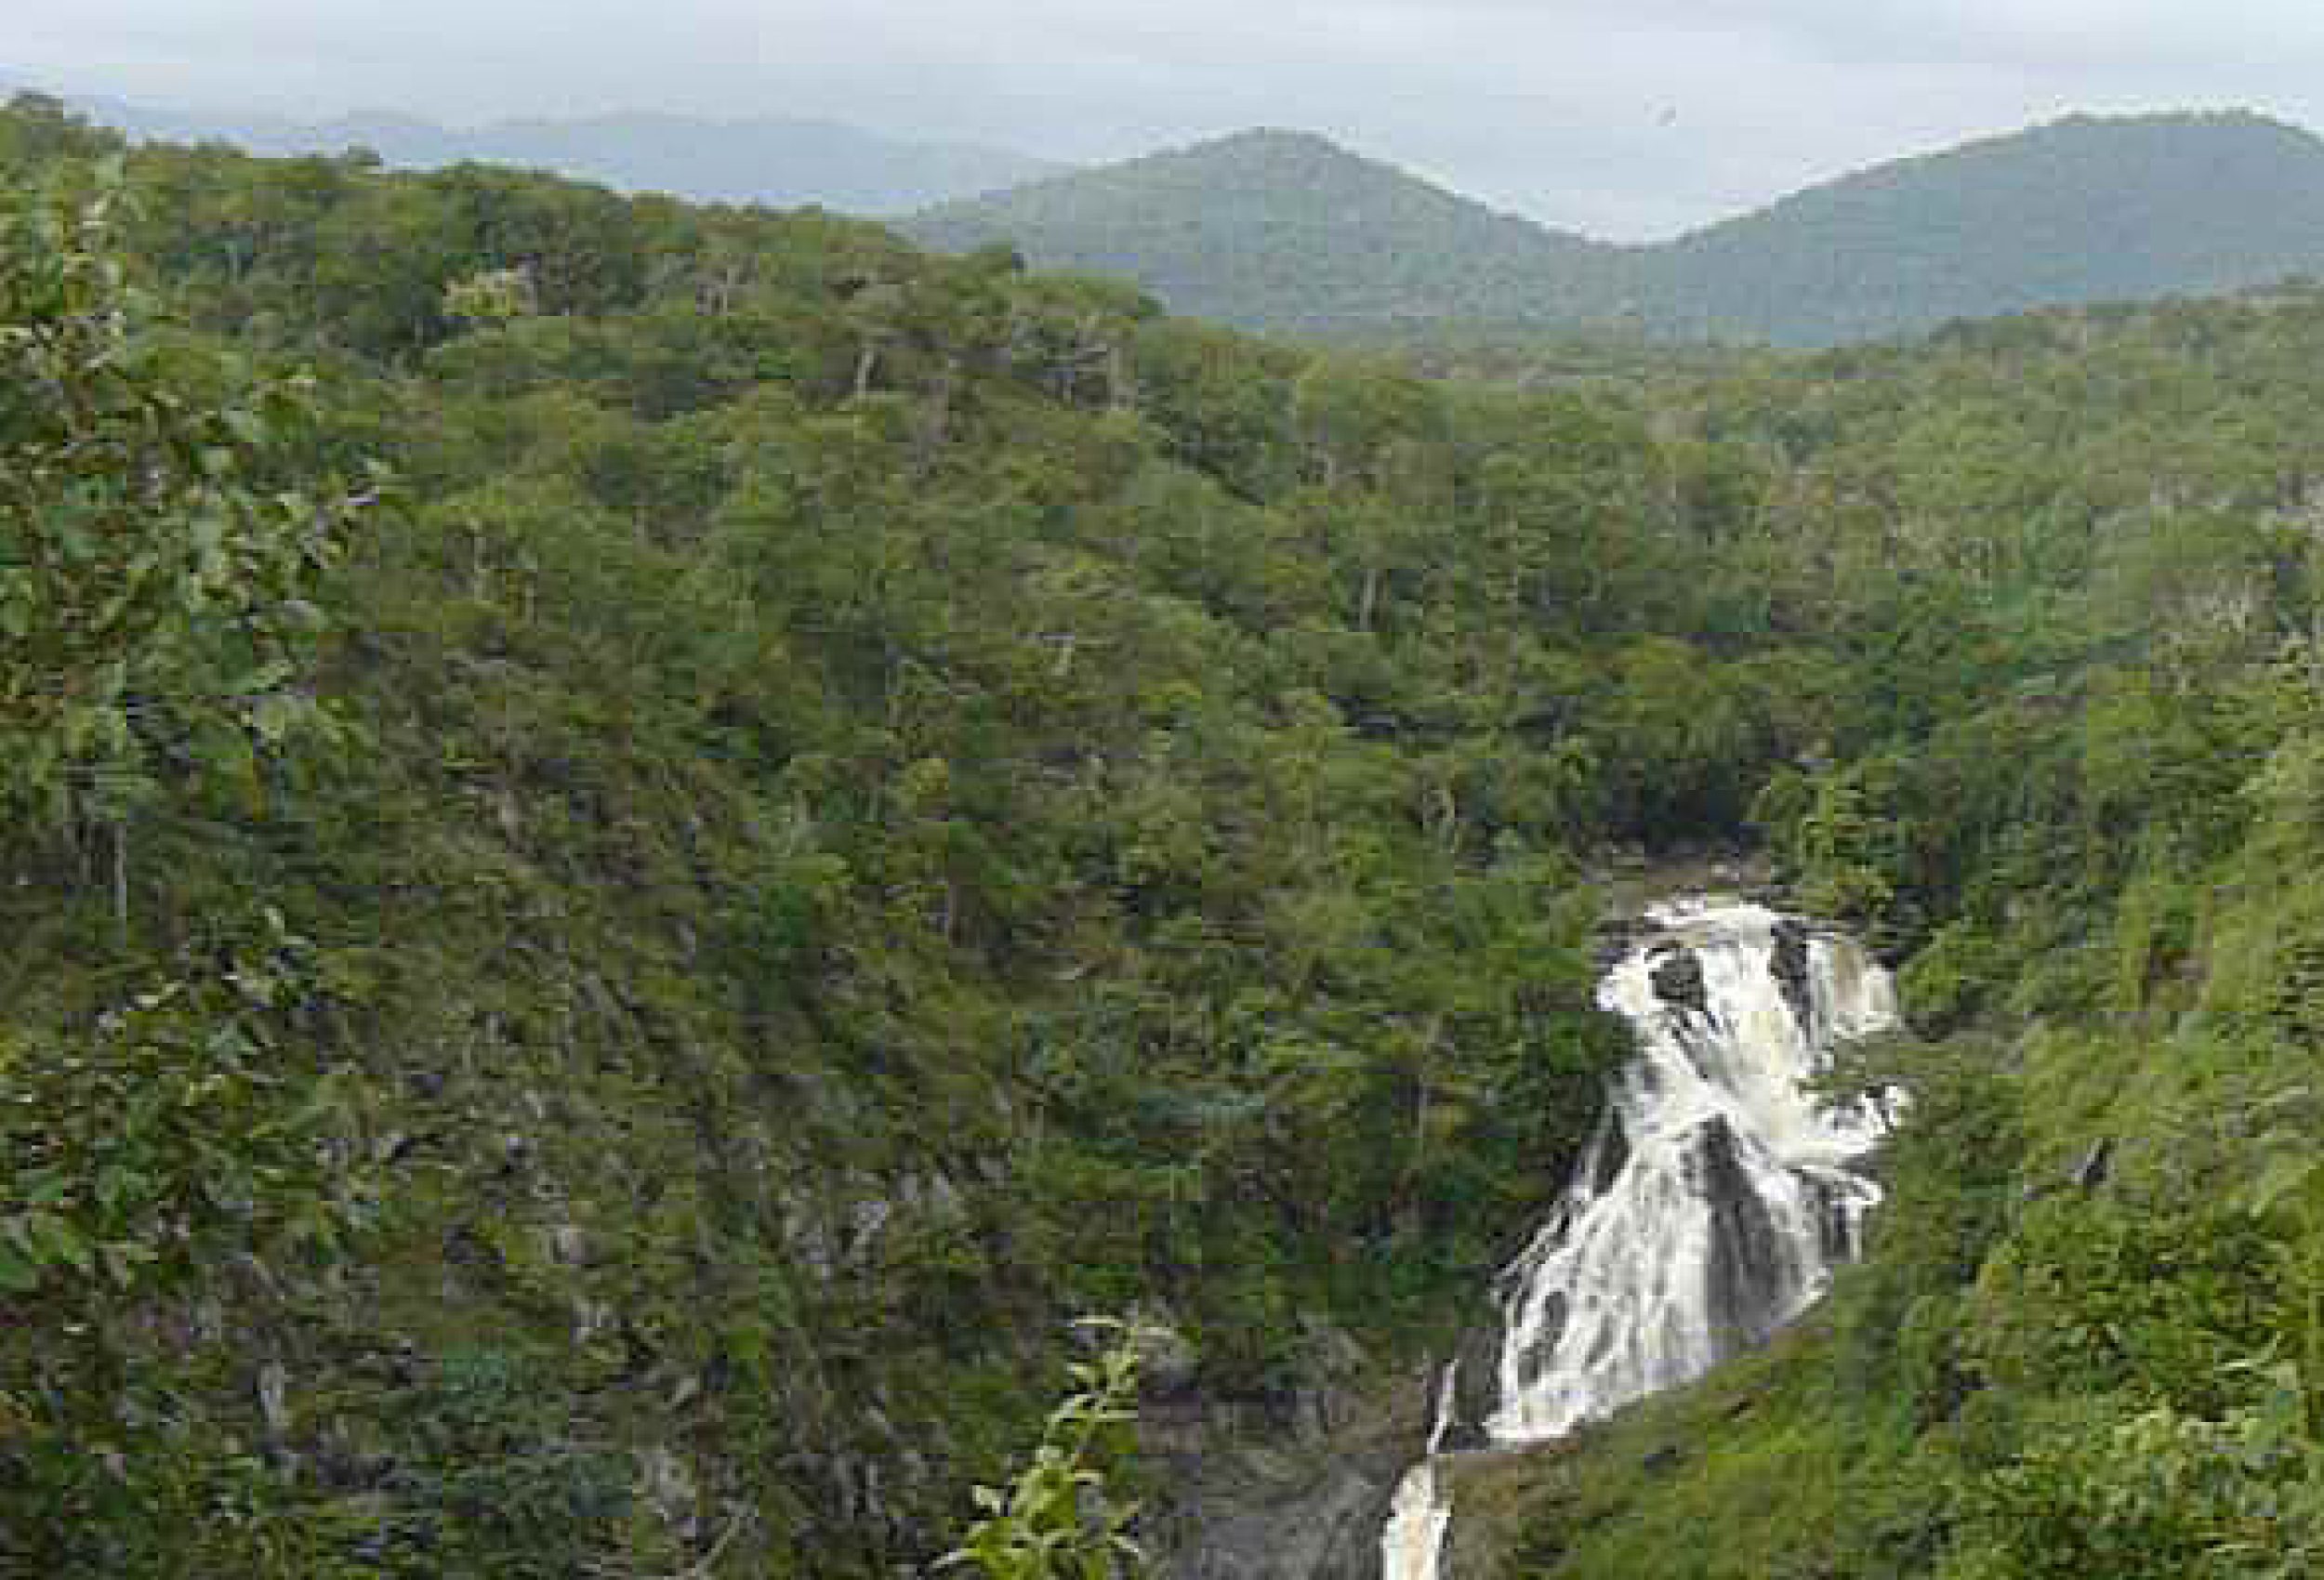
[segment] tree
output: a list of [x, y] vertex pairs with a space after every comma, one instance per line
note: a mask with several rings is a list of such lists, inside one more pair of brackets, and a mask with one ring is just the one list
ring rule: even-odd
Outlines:
[[270, 473], [283, 437], [305, 418], [299, 385], [263, 377], [168, 329], [108, 247], [120, 176], [109, 167], [87, 196], [59, 186], [0, 208], [0, 810], [79, 846], [89, 830], [109, 836], [115, 912], [126, 928], [130, 829], [168, 783], [253, 772], [257, 755], [320, 713], [297, 681], [299, 659], [324, 623], [311, 593], [340, 548], [351, 506], [345, 498], [311, 498]]
[[346, 1141], [358, 1095], [350, 1076], [327, 1071], [316, 1051], [334, 997], [319, 953], [270, 911], [248, 937], [223, 928], [178, 970], [77, 1033], [20, 1036], [0, 1030], [0, 1565], [21, 1557], [44, 1573], [286, 1573], [257, 1560], [284, 1508], [284, 1489], [234, 1441], [241, 1413], [204, 1386], [228, 1350], [191, 1313], [244, 1277], [279, 1291], [336, 1255], [360, 1222], [366, 1181]]
[[1113, 1339], [1092, 1361], [1074, 1363], [1069, 1370], [1076, 1389], [1052, 1411], [1041, 1440], [1025, 1466], [1006, 1488], [979, 1486], [974, 1496], [983, 1515], [970, 1529], [962, 1547], [945, 1556], [944, 1567], [972, 1565], [987, 1580], [1112, 1580], [1140, 1572], [1144, 1560], [1128, 1534], [1136, 1509], [1110, 1501], [1100, 1462], [1107, 1434], [1135, 1420], [1140, 1357], [1161, 1335], [1103, 1319], [1083, 1319], [1080, 1327]]

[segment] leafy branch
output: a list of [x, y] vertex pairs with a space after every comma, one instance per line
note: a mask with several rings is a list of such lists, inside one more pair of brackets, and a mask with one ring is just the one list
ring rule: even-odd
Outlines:
[[942, 1568], [971, 1566], [987, 1580], [1112, 1580], [1142, 1571], [1144, 1555], [1130, 1536], [1137, 1507], [1112, 1500], [1099, 1461], [1109, 1432], [1135, 1421], [1140, 1358], [1155, 1335], [1115, 1319], [1090, 1317], [1075, 1325], [1110, 1340], [1092, 1361], [1073, 1363], [1068, 1371], [1074, 1389], [1052, 1412], [1030, 1460], [1007, 1487], [978, 1486], [971, 1494], [984, 1516], [971, 1526], [963, 1545], [939, 1560]]

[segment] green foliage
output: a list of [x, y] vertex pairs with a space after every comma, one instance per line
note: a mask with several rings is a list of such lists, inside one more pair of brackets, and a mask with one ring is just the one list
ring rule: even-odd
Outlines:
[[2275, 1248], [2279, 1279], [2297, 1302], [2292, 1346], [2298, 1356], [2304, 1396], [2304, 1427], [2312, 1442], [2324, 1442], [2324, 1168], [2302, 1138], [2293, 1139], [2292, 1150], [2276, 1154], [2253, 1192], [2256, 1209], [2288, 1219], [2289, 1231]]
[[0, 803], [18, 825], [70, 836], [91, 825], [112, 829], [116, 887], [125, 885], [126, 827], [173, 784], [231, 784], [248, 797], [261, 793], [260, 761], [320, 712], [297, 680], [324, 620], [313, 599], [318, 578], [341, 549], [347, 506], [299, 493], [268, 467], [308, 416], [298, 385], [250, 376], [236, 362], [165, 330], [151, 296], [130, 286], [111, 238], [121, 174], [110, 166], [88, 198], [58, 178], [0, 209]]
[[270, 914], [264, 953], [236, 958], [220, 977], [197, 983], [166, 981], [100, 1019], [77, 1047], [12, 1047], [7, 1055], [9, 1168], [0, 1199], [0, 1286], [10, 1297], [93, 1310], [109, 1299], [182, 1285], [234, 1248], [277, 1240], [316, 1253], [335, 1249], [341, 1224], [333, 1205], [348, 1185], [327, 1166], [323, 1142], [339, 1102], [329, 1078], [300, 1060], [294, 1037], [326, 1013], [309, 945]]
[[1873, 1229], [1873, 1253], [1837, 1302], [1835, 1363], [1851, 1389], [1868, 1399], [1885, 1395], [1918, 1428], [1951, 1420], [1981, 1382], [1965, 1350], [1963, 1309], [1979, 1271], [2009, 1232], [2027, 1142], [2014, 1088], [2000, 1072], [1997, 1049], [1966, 1040], [1957, 1045], [1926, 1047], [1908, 1042], [1868, 1049], [1866, 1066], [1847, 1072], [1848, 1086], [1874, 1085], [1904, 1092], [1910, 1104], [1908, 1120], [1882, 1160], [1887, 1199]]
[[570, 1573], [592, 1554], [617, 1547], [640, 1494], [630, 1454], [615, 1442], [589, 1440], [587, 1424], [574, 1419], [555, 1394], [541, 1390], [536, 1370], [505, 1350], [480, 1349], [448, 1352], [402, 1406], [410, 1417], [412, 1454], [389, 1481], [388, 1510], [354, 1546], [390, 1575], [466, 1573], [500, 1580], [532, 1580]]
[[[2311, 268], [2324, 234], [2324, 151], [2309, 134], [2247, 113], [2073, 118], [1856, 173], [1662, 244], [1614, 247], [1515, 219], [1307, 135], [1256, 131], [935, 207], [905, 222], [915, 238], [949, 249], [1008, 243], [1042, 266], [1101, 270], [1136, 280], [1181, 311], [1260, 329], [1420, 345], [1423, 357], [1500, 373], [1512, 360], [1594, 377], [1608, 361], [1626, 373], [1642, 341], [1825, 346], [1876, 339], [2045, 305], [2139, 300], [2268, 283]], [[2040, 326], [1958, 326], [1946, 333], [1995, 347], [2043, 339]], [[1997, 483], [2040, 479], [2009, 471], [2005, 445], [1982, 464]]]
[[1935, 1035], [1960, 1030], [1982, 1010], [2007, 978], [2007, 959], [1999, 942], [1970, 921], [1953, 921], [1937, 929], [1905, 967], [1899, 978], [1899, 990], [1908, 1014], [1917, 1026]]
[[[2324, 162], [2313, 136], [2251, 114], [2078, 116], [1922, 157], [1894, 162], [1800, 193], [1758, 213], [1709, 228], [1645, 256], [1633, 286], [1648, 321], [1789, 345], [1827, 345], [1929, 330], [1953, 320], [1986, 319], [2043, 304], [2127, 301], [2266, 283], [2306, 268], [2324, 207]], [[2000, 341], [2016, 326], [1959, 330]], [[2137, 248], [2116, 244], [2127, 233], [2142, 238]]]
[[2274, 1338], [2283, 1298], [2265, 1227], [2245, 1214], [2210, 1210], [2178, 1212], [2057, 1196], [2022, 1213], [2007, 1243], [1986, 1265], [1967, 1314], [1967, 1347], [1974, 1364], [1988, 1383], [2011, 1393], [2125, 1394], [2213, 1414], [2226, 1403], [2235, 1362], [2265, 1351]]
[[1773, 780], [1753, 808], [1754, 821], [1779, 832], [1788, 841], [1787, 858], [1795, 871], [1803, 905], [1814, 914], [1877, 925], [1885, 920], [1895, 901], [1894, 834], [1882, 822], [1867, 794], [1866, 780], [1881, 769], [1879, 764], [1828, 771], [1811, 779], [1792, 774]]
[[[1744, 357], [1546, 393], [1469, 388], [1169, 320], [1120, 286], [1029, 275], [1000, 252], [946, 260], [829, 216], [697, 210], [520, 176], [144, 148], [125, 157], [125, 257], [103, 254], [73, 204], [26, 203], [7, 230], [24, 364], [86, 401], [17, 411], [10, 575], [87, 508], [107, 532], [20, 602], [50, 648], [4, 647], [17, 808], [0, 903], [7, 1113], [6, 1475], [41, 1494], [44, 1573], [167, 1573], [171, 1532], [200, 1528], [213, 1573], [890, 1573], [946, 1546], [961, 1485], [995, 1485], [994, 1560], [1032, 1564], [1090, 1535], [1073, 1416], [1030, 1483], [1007, 1479], [1067, 1312], [1160, 1302], [1198, 1355], [1190, 1388], [1263, 1411], [1307, 1386], [1322, 1323], [1393, 1366], [1457, 1323], [1585, 1139], [1622, 1036], [1592, 1005], [1596, 867], [1618, 842], [1658, 851], [1763, 836], [1801, 891], [1900, 954], [1916, 1021], [1958, 1042], [1875, 1051], [1851, 1078], [1914, 1092], [1871, 1261], [1837, 1289], [1825, 1332], [1670, 1406], [1697, 1456], [1579, 1463], [1530, 1523], [1563, 1573], [1890, 1575], [2009, 1558], [2000, 1508], [2062, 1532], [2118, 1494], [2159, 1550], [2212, 1555], [2308, 1449], [2277, 1433], [2274, 1361], [2314, 1342], [2315, 1238], [2291, 1205], [2246, 1201], [2266, 1161], [2313, 1143], [2299, 1100], [2324, 1023], [2317, 586], [2307, 548], [2324, 318], [2313, 295], [2051, 318], [1804, 362]], [[0, 118], [27, 190], [73, 190], [85, 137], [36, 109]], [[325, 477], [391, 458], [411, 507], [345, 551]], [[2127, 1432], [2152, 1419], [2157, 1464], [2243, 1443], [2242, 1481], [2144, 1480]], [[255, 371], [293, 350], [324, 370], [303, 418]], [[99, 873], [106, 836], [140, 903], [116, 909]], [[350, 1241], [341, 1211], [361, 1182], [380, 1209]]]
[[905, 221], [905, 231], [927, 244], [961, 250], [998, 243], [1014, 244], [1043, 267], [1101, 271], [1134, 279], [1184, 312], [1244, 326], [1311, 331], [1381, 326], [1404, 318], [1529, 321], [1568, 316], [1581, 296], [1571, 271], [1589, 269], [1615, 252], [1497, 214], [1391, 167], [1350, 154], [1320, 138], [1290, 132], [1255, 131], [1102, 169], [1063, 175], [986, 197], [945, 204]]
[[537, 311], [536, 296], [531, 276], [519, 268], [485, 271], [447, 284], [444, 306], [447, 316], [475, 325], [494, 325], [526, 317]]
[[2161, 1407], [2128, 1416], [2113, 1402], [2064, 1413], [2015, 1463], [1981, 1480], [1967, 1504], [1962, 1547], [1939, 1573], [1952, 1580], [2059, 1580], [2102, 1573], [2137, 1580], [2279, 1580], [2312, 1573], [2324, 1558], [2324, 1451], [2304, 1429], [2297, 1369], [2287, 1366], [2267, 1372], [2265, 1398], [2215, 1421]]
[[987, 1580], [1108, 1580], [1142, 1572], [1144, 1556], [1130, 1536], [1137, 1509], [1110, 1496], [1102, 1460], [1135, 1419], [1141, 1348], [1152, 1336], [1113, 1322], [1084, 1318], [1076, 1326], [1104, 1346], [1092, 1360], [1073, 1363], [1068, 1369], [1073, 1390], [1051, 1411], [1033, 1455], [1005, 1487], [978, 1486], [973, 1494], [982, 1516], [969, 1528], [962, 1546], [944, 1556], [939, 1567], [971, 1566]]
[[[235, 1364], [227, 1338], [200, 1310], [245, 1276], [274, 1289], [343, 1256], [363, 1217], [368, 1180], [349, 1154], [350, 1077], [324, 1066], [314, 1045], [334, 1008], [311, 947], [270, 914], [253, 944], [219, 939], [225, 964], [159, 983], [76, 1032], [0, 1041], [0, 1495], [39, 1514], [9, 1531], [51, 1573], [152, 1573], [136, 1554], [210, 1498], [250, 1497], [251, 1541], [284, 1492], [280, 1480], [234, 1451], [192, 1379]], [[231, 1547], [244, 1517], [220, 1512], [219, 1540]]]
[[[928, 1556], [952, 1494], [1013, 1441], [1060, 1310], [1160, 1295], [1201, 1340], [1207, 1387], [1262, 1396], [1295, 1380], [1305, 1325], [1342, 1319], [1393, 1350], [1490, 1266], [1583, 1134], [1618, 1039], [1589, 1003], [1591, 903], [1569, 856], [1597, 805], [1586, 750], [1533, 751], [1526, 717], [1554, 703], [1567, 626], [1508, 631], [1464, 599], [1499, 563], [1435, 562], [1424, 529], [1461, 505], [1464, 450], [1434, 390], [1381, 366], [1333, 364], [1293, 395], [1310, 358], [1158, 320], [1145, 300], [1101, 283], [1028, 278], [999, 257], [945, 263], [828, 217], [704, 213], [482, 172], [401, 179], [350, 162], [260, 163], [157, 148], [132, 156], [134, 279], [260, 357], [294, 347], [332, 370], [319, 426], [246, 462], [291, 470], [378, 450], [408, 479], [409, 511], [326, 566], [308, 598], [334, 616], [289, 691], [359, 726], [363, 750], [336, 758], [311, 731], [256, 760], [265, 796], [244, 805], [200, 773], [161, 773], [137, 830], [145, 899], [106, 940], [80, 848], [45, 854], [1, 900], [50, 989], [22, 1013], [28, 1033], [87, 1011], [129, 957], [188, 946], [202, 913], [274, 903], [351, 987], [331, 1043], [364, 1068], [360, 1144], [384, 1164], [380, 1227], [347, 1268], [294, 1280], [287, 1310], [231, 1287], [217, 1298], [319, 1397], [283, 1423], [251, 1422], [248, 1372], [132, 1364], [202, 1423], [179, 1456], [202, 1487], [254, 1440], [297, 1468], [264, 1480], [268, 1525], [299, 1550], [511, 1573], [590, 1562], [879, 1571]], [[510, 1357], [522, 1389], [482, 1413], [428, 1392], [480, 1350]], [[1605, 422], [1588, 463], [1639, 494], [1657, 461], [1637, 423]], [[1581, 548], [1498, 533], [1491, 555], [1576, 563]]]

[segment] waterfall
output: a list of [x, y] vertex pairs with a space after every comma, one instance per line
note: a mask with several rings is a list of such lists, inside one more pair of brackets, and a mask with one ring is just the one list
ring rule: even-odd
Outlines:
[[1450, 1506], [1437, 1494], [1433, 1464], [1455, 1415], [1459, 1361], [1448, 1363], [1442, 1376], [1432, 1429], [1422, 1458], [1408, 1471], [1398, 1486], [1382, 1537], [1383, 1580], [1434, 1580], [1438, 1558], [1450, 1520]]
[[[1484, 1427], [1498, 1445], [1550, 1440], [1647, 1394], [1694, 1379], [1725, 1358], [1763, 1342], [1824, 1293], [1834, 1267], [1858, 1254], [1863, 1223], [1881, 1193], [1858, 1166], [1891, 1122], [1882, 1102], [1821, 1103], [1802, 1088], [1841, 1044], [1895, 1023], [1891, 979], [1855, 942], [1747, 902], [1694, 899], [1651, 910], [1650, 929], [1601, 981], [1597, 1002], [1631, 1023], [1640, 1054], [1610, 1084], [1605, 1113], [1557, 1208], [1499, 1281], [1503, 1329], [1496, 1407]], [[1400, 1486], [1381, 1547], [1388, 1580], [1433, 1580], [1451, 1510], [1438, 1490], [1434, 1461], [1450, 1421], [1448, 1372], [1428, 1453]]]

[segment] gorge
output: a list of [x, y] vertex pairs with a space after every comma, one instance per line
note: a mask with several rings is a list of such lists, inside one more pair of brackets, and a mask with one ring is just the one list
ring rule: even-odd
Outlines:
[[[941, 257], [833, 216], [691, 207], [475, 165], [429, 175], [122, 142], [36, 101], [0, 114], [0, 1573], [89, 1578], [664, 1574], [892, 1578], [962, 1547], [995, 1489], [1057, 1484], [1050, 1419], [1077, 1398], [1081, 1314], [1149, 1316], [1177, 1336], [1089, 1463], [1168, 1580], [1373, 1580], [1393, 1495], [1451, 1397], [1403, 1548], [1465, 1580], [2053, 1580], [2324, 1574], [2324, 286], [1982, 322], [1834, 355], [1558, 361], [1510, 345], [1411, 366], [1243, 336], [1002, 253]], [[1877, 1220], [1853, 1160], [1882, 1116], [1816, 1113], [1776, 1078], [1886, 1007], [1886, 981], [1832, 933], [1874, 941], [1913, 1030], [1847, 1052], [1847, 1089], [1910, 1093], [1879, 1148]], [[1653, 897], [1739, 889], [1813, 925], [1724, 902], [1606, 930]], [[1089, 1536], [1075, 1498], [1033, 1499], [1028, 1542]]]

